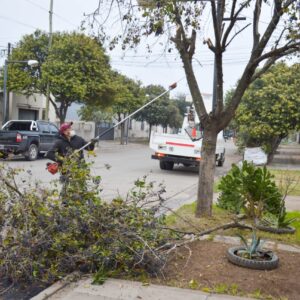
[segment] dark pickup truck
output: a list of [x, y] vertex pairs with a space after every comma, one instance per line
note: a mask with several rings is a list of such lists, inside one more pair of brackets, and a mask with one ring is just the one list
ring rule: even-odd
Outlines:
[[31, 161], [36, 160], [39, 154], [43, 154], [50, 150], [52, 146], [58, 138], [59, 134], [58, 128], [52, 123], [44, 121], [18, 120], [12, 120], [5, 123], [0, 131], [0, 158], [6, 158], [9, 154], [13, 154], [17, 155], [20, 154], [24, 155], [26, 159]]

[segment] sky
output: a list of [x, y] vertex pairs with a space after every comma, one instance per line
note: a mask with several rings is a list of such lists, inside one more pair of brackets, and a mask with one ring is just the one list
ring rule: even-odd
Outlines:
[[[118, 49], [107, 53], [110, 57], [112, 67], [122, 73], [131, 78], [142, 81], [143, 85], [155, 84], [159, 84], [167, 88], [171, 83], [179, 81], [178, 86], [174, 93], [180, 93], [189, 94], [188, 87], [180, 59], [176, 52], [168, 53], [163, 52], [164, 47], [159, 40], [152, 49], [152, 53], [150, 56], [143, 45], [139, 46], [138, 50], [124, 52]], [[50, 0], [0, 0], [1, 7], [0, 16], [0, 64], [3, 65], [6, 48], [8, 41], [14, 45], [18, 42], [23, 35], [33, 33], [35, 29], [49, 30], [49, 10]], [[98, 4], [98, 0], [54, 0], [53, 31], [67, 31], [78, 30], [82, 22], [85, 18], [84, 14], [94, 11]], [[194, 63], [194, 68], [200, 89], [202, 93], [212, 93], [213, 83], [213, 58], [212, 54], [202, 42], [204, 38], [213, 37], [211, 27], [212, 23], [208, 9], [203, 16], [203, 29], [198, 37], [198, 41]], [[233, 87], [241, 75], [249, 56], [249, 34], [252, 33], [246, 30], [240, 34], [238, 39], [233, 41], [230, 46], [228, 53], [225, 51], [224, 62], [224, 87], [225, 91]], [[238, 24], [235, 30], [238, 31], [245, 24]], [[269, 10], [264, 12], [265, 14], [264, 18], [268, 17]], [[249, 15], [246, 22], [251, 22], [251, 15]], [[260, 25], [265, 27], [265, 23], [263, 20]]]

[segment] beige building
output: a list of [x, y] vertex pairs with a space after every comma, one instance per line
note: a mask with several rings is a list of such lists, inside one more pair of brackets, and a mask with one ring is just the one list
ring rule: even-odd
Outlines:
[[[208, 93], [201, 93], [201, 94], [203, 98], [204, 104], [208, 113], [211, 112], [212, 108], [212, 94]], [[191, 103], [193, 102], [192, 97], [191, 95], [187, 95], [186, 97], [186, 101]]]
[[[44, 119], [45, 113], [46, 103], [46, 99], [45, 95], [35, 94], [31, 96], [27, 96], [11, 92], [9, 94], [9, 114], [8, 119], [21, 120], [40, 120]], [[54, 122], [56, 121], [56, 117], [54, 108], [50, 103], [49, 112], [49, 121]], [[3, 93], [2, 91], [0, 96], [1, 102], [0, 116], [1, 124], [3, 121], [3, 116], [2, 112], [3, 108]]]

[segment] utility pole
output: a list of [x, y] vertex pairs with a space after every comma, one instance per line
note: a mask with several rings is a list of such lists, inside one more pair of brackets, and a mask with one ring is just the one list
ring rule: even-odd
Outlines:
[[[50, 52], [52, 45], [52, 28], [53, 10], [53, 0], [50, 0], [49, 20], [49, 34], [48, 51], [48, 56]], [[45, 116], [45, 120], [48, 121], [49, 119], [49, 113], [50, 95], [50, 86], [49, 79], [47, 84], [46, 91], [46, 101]]]
[[8, 60], [11, 54], [11, 43], [8, 43], [8, 49], [7, 58]]
[[11, 51], [11, 43], [8, 43], [7, 52], [7, 58], [5, 59], [4, 68], [4, 72], [3, 91], [3, 97], [2, 116], [2, 124], [5, 124], [9, 119], [9, 93], [7, 90], [7, 86], [8, 68], [8, 62], [10, 57]]

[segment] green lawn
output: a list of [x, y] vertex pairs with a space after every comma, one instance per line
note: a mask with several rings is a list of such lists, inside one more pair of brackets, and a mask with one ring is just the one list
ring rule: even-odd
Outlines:
[[214, 181], [214, 184], [213, 189], [214, 193], [218, 193], [219, 191], [218, 186], [220, 182], [221, 179], [218, 179]]
[[[194, 232], [206, 230], [227, 223], [232, 222], [233, 215], [227, 211], [220, 208], [214, 205], [213, 208], [213, 216], [209, 218], [196, 218], [194, 214], [196, 206], [196, 203], [191, 203], [193, 204], [184, 205], [175, 212], [177, 213], [167, 216], [167, 224], [171, 227], [180, 230], [189, 232], [190, 231]], [[300, 245], [300, 211], [296, 211], [292, 212], [288, 212], [287, 215], [288, 218], [292, 218], [296, 217], [299, 219], [291, 225], [296, 228], [296, 234], [283, 234], [283, 235], [267, 233], [262, 231], [258, 231], [258, 235], [263, 239], [278, 241], [283, 243]], [[248, 230], [229, 229], [229, 230], [214, 232], [214, 234], [218, 234], [235, 236], [239, 233], [250, 237], [252, 233]]]
[[275, 179], [277, 186], [281, 187], [282, 185], [284, 186], [287, 182], [291, 182], [291, 187], [292, 189], [289, 195], [298, 196], [300, 196], [300, 170], [285, 170], [273, 169], [269, 169], [269, 170], [275, 177]]

